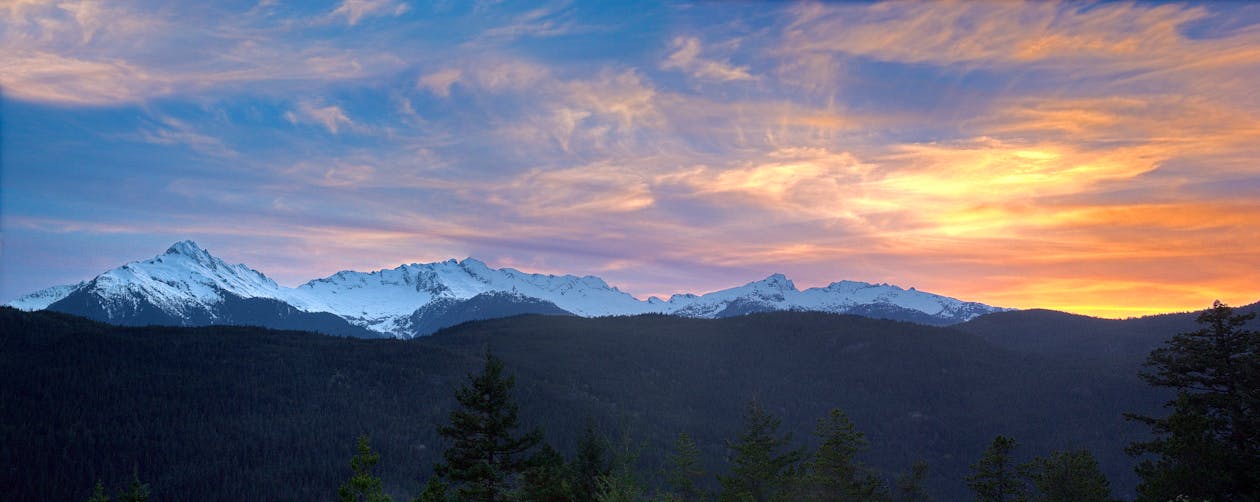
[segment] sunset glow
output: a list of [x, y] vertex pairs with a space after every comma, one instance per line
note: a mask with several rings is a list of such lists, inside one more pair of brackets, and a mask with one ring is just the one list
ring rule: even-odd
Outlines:
[[1260, 298], [1260, 6], [1245, 3], [1106, 3], [1004, 2], [772, 3], [419, 2], [391, 0], [188, 2], [22, 0], [0, 4], [0, 303], [51, 285], [74, 283], [131, 260], [151, 257], [176, 240], [192, 239], [232, 263], [243, 262], [287, 285], [346, 269], [367, 270], [467, 256], [528, 271], [598, 276], [636, 296], [713, 291], [783, 272], [803, 289], [844, 279], [895, 284], [991, 305], [1124, 317], [1207, 308], [1216, 299], [1241, 306]]

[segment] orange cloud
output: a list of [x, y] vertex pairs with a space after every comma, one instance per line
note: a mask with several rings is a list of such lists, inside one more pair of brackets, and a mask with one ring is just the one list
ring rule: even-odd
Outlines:
[[[962, 63], [1069, 66], [1089, 62], [1107, 65], [1082, 68], [1086, 71], [1105, 71], [1113, 74], [1137, 68], [1158, 68], [1202, 61], [1196, 56], [1215, 56], [1220, 49], [1237, 47], [1238, 40], [1190, 40], [1178, 28], [1208, 15], [1206, 9], [1172, 5], [1111, 4], [1087, 7], [1067, 2], [1008, 2], [999, 4], [958, 2], [885, 2], [868, 6], [806, 4], [798, 7], [786, 34], [784, 51], [791, 53], [841, 52], [900, 62], [944, 64]], [[1255, 51], [1244, 51], [1244, 55], [1233, 52], [1229, 62], [1254, 61]], [[1221, 61], [1218, 55], [1207, 60]]]
[[492, 189], [490, 200], [509, 208], [515, 212], [536, 217], [555, 216], [566, 218], [585, 218], [638, 211], [654, 204], [654, 198], [647, 182], [644, 178], [613, 164], [601, 163], [561, 169], [535, 169], [523, 174], [504, 186]]

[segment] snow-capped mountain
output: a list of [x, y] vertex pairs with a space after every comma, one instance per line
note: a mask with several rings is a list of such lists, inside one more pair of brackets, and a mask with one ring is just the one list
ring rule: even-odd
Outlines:
[[[276, 298], [282, 288], [265, 275], [242, 264], [230, 265], [211, 255], [191, 241], [182, 241], [173, 245], [163, 254], [149, 260], [130, 263], [103, 273], [79, 288], [76, 292], [88, 292], [103, 299], [143, 298], [165, 311], [185, 317], [189, 311], [207, 308], [222, 301], [226, 292], [245, 298]], [[109, 311], [114, 308], [124, 308], [124, 305], [108, 302], [103, 306]]]
[[460, 261], [451, 260], [424, 264], [411, 264], [368, 273], [343, 271], [326, 278], [310, 281], [278, 297], [300, 308], [337, 313], [351, 322], [377, 331], [402, 336], [410, 336], [408, 328], [412, 314], [438, 300], [466, 300], [488, 292], [511, 293], [519, 297], [546, 301], [566, 312], [583, 316], [634, 314], [654, 311], [648, 305], [592, 276], [580, 277], [569, 275], [560, 276], [525, 273], [511, 268], [494, 269], [475, 259], [469, 258]]
[[281, 286], [260, 272], [241, 264], [228, 265], [191, 241], [181, 241], [153, 259], [128, 263], [80, 284], [53, 287], [21, 297], [9, 305], [28, 310], [47, 308], [120, 324], [171, 324], [175, 325], [250, 324], [360, 336], [414, 337], [469, 320], [532, 313], [598, 316], [654, 313], [705, 318], [726, 317], [764, 311], [793, 310], [846, 313], [934, 324], [952, 324], [1003, 309], [884, 284], [843, 281], [821, 288], [799, 289], [781, 273], [742, 286], [700, 295], [678, 294], [665, 301], [654, 297], [642, 301], [593, 276], [531, 274], [510, 268], [495, 269], [473, 258], [421, 264], [417, 263], [371, 272], [344, 271], [291, 288]]
[[38, 302], [49, 302], [44, 308], [83, 316], [92, 319], [123, 325], [163, 325], [196, 326], [216, 324], [237, 325], [254, 325], [282, 329], [306, 330], [346, 336], [379, 337], [384, 335], [352, 324], [337, 315], [324, 311], [295, 308], [282, 299], [288, 288], [281, 287], [261, 273], [241, 264], [230, 265], [211, 255], [191, 241], [182, 241], [173, 245], [163, 254], [148, 260], [133, 262], [108, 271], [75, 286], [49, 288], [15, 301], [12, 306], [23, 308], [36, 303], [32, 295], [39, 295]]
[[7, 305], [23, 310], [28, 311], [41, 310], [46, 308], [53, 303], [64, 298], [77, 289], [85, 285], [87, 281], [71, 285], [62, 285], [54, 286], [24, 295], [12, 301]]

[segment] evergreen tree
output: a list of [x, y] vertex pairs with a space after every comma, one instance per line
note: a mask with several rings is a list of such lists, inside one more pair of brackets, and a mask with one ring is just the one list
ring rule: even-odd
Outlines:
[[436, 466], [435, 472], [456, 484], [458, 496], [464, 500], [493, 502], [509, 498], [517, 477], [524, 471], [527, 465], [525, 453], [541, 441], [541, 433], [536, 430], [520, 435], [515, 432], [519, 426], [518, 407], [511, 397], [511, 390], [515, 382], [514, 377], [505, 375], [503, 362], [487, 351], [483, 371], [478, 375], [469, 375], [469, 383], [455, 392], [460, 407], [450, 413], [450, 425], [439, 428], [439, 434], [453, 443], [444, 453], [445, 462]]
[[428, 480], [419, 496], [413, 502], [449, 502], [450, 500], [448, 493], [448, 485], [435, 475]]
[[868, 501], [888, 497], [888, 492], [882, 480], [872, 475], [855, 460], [856, 453], [865, 447], [864, 435], [857, 430], [845, 414], [838, 409], [832, 409], [828, 416], [819, 420], [814, 433], [821, 443], [817, 452], [805, 466], [807, 471], [803, 480], [803, 494], [811, 500], [828, 501]]
[[644, 488], [633, 471], [619, 468], [614, 470], [600, 478], [600, 487], [593, 501], [600, 502], [637, 502], [645, 500]]
[[1203, 326], [1196, 331], [1178, 334], [1150, 354], [1145, 366], [1154, 371], [1140, 374], [1151, 385], [1176, 389], [1177, 397], [1165, 405], [1173, 410], [1168, 417], [1160, 418], [1129, 414], [1125, 417], [1150, 425], [1156, 438], [1131, 444], [1127, 450], [1132, 455], [1154, 454], [1157, 458], [1143, 460], [1136, 469], [1143, 481], [1137, 488], [1142, 499], [1162, 501], [1184, 496], [1222, 501], [1260, 500], [1260, 390], [1260, 332], [1243, 328], [1255, 317], [1255, 313], [1236, 315], [1233, 309], [1218, 301], [1196, 319]]
[[894, 483], [894, 490], [892, 496], [892, 502], [929, 502], [933, 500], [924, 488], [923, 484], [928, 468], [927, 462], [920, 460], [913, 463], [910, 470], [898, 476]]
[[666, 474], [666, 480], [673, 495], [672, 500], [685, 501], [696, 501], [701, 500], [702, 494], [697, 484], [698, 480], [703, 479], [705, 472], [699, 463], [700, 457], [700, 452], [695, 442], [686, 432], [679, 434], [675, 442], [675, 451], [667, 460], [670, 467]]
[[383, 491], [381, 479], [373, 475], [372, 470], [379, 460], [380, 456], [371, 450], [369, 437], [361, 434], [356, 441], [356, 452], [351, 460], [350, 465], [353, 475], [338, 489], [338, 501], [343, 502], [389, 502], [390, 498]]
[[979, 502], [1009, 502], [1025, 500], [1026, 487], [1017, 474], [1011, 455], [1017, 443], [1011, 438], [999, 435], [985, 451], [981, 459], [971, 466], [972, 473], [966, 477], [967, 484], [976, 495]]
[[777, 432], [781, 421], [768, 413], [755, 401], [750, 401], [744, 416], [744, 428], [735, 441], [728, 441], [728, 447], [734, 454], [730, 476], [718, 477], [723, 489], [720, 499], [726, 501], [752, 500], [758, 502], [778, 500], [784, 495], [783, 491], [795, 473], [795, 468], [805, 455], [799, 450], [783, 451], [791, 441], [791, 434], [779, 436]]
[[524, 473], [521, 494], [521, 498], [526, 501], [549, 502], [564, 502], [573, 500], [571, 477], [562, 455], [549, 444], [544, 444], [540, 450], [530, 457], [529, 465]]
[[578, 443], [577, 455], [573, 464], [573, 480], [574, 495], [577, 499], [585, 501], [594, 500], [600, 489], [600, 479], [610, 473], [610, 462], [608, 458], [607, 441], [596, 432], [593, 420], [588, 419], [584, 432]]
[[1112, 500], [1109, 483], [1092, 454], [1086, 449], [1068, 452], [1060, 451], [1053, 452], [1047, 457], [1039, 457], [1024, 466], [1023, 470], [1039, 493], [1034, 499], [1037, 502], [1107, 502]]
[[636, 471], [636, 466], [639, 454], [638, 448], [634, 445], [627, 433], [623, 433], [620, 445], [611, 459], [609, 472], [599, 478], [599, 488], [594, 500], [598, 502], [638, 502], [646, 499], [645, 489]]
[[105, 493], [105, 489], [102, 481], [98, 480], [94, 488], [93, 494], [88, 498], [87, 502], [110, 502], [110, 497]]
[[119, 494], [118, 497], [119, 502], [147, 502], [151, 492], [149, 485], [141, 482], [138, 475], [138, 467], [133, 470], [133, 478], [131, 484], [126, 491]]

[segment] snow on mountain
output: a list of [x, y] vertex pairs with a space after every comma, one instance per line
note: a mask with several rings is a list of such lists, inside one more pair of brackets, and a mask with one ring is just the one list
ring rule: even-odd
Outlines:
[[465, 300], [487, 292], [505, 292], [549, 301], [565, 311], [584, 316], [636, 314], [654, 311], [648, 305], [592, 276], [583, 277], [530, 274], [509, 268], [494, 269], [475, 259], [458, 260], [421, 264], [416, 263], [373, 272], [342, 271], [326, 278], [310, 281], [289, 292], [283, 299], [300, 308], [337, 313], [353, 323], [381, 332], [405, 335], [408, 317], [422, 307], [440, 299]]
[[749, 283], [745, 285], [700, 295], [674, 295], [660, 312], [677, 315], [708, 318], [727, 317], [724, 313], [733, 305], [741, 309], [741, 314], [759, 311], [782, 310], [791, 310], [793, 305], [789, 299], [799, 293], [793, 282], [781, 274], [773, 274], [765, 279]]
[[204, 317], [216, 318], [212, 310], [228, 296], [276, 300], [304, 312], [335, 314], [352, 325], [403, 338], [419, 335], [423, 313], [440, 310], [426, 306], [453, 305], [479, 297], [483, 303], [492, 297], [496, 310], [513, 311], [506, 303], [540, 301], [579, 316], [631, 315], [653, 313], [710, 318], [778, 310], [805, 310], [866, 315], [949, 324], [1003, 309], [884, 284], [843, 281], [801, 291], [781, 273], [741, 286], [700, 295], [678, 293], [667, 300], [653, 298], [641, 301], [593, 276], [531, 274], [510, 268], [495, 269], [473, 258], [430, 263], [416, 263], [370, 272], [344, 271], [291, 288], [283, 287], [261, 273], [246, 266], [227, 264], [190, 241], [181, 241], [154, 259], [129, 263], [78, 285], [53, 287], [21, 297], [10, 305], [30, 310], [44, 308], [75, 293], [77, 299], [87, 294], [109, 314], [114, 305], [135, 305], [142, 300], [177, 319], [195, 311]]
[[701, 295], [674, 295], [659, 312], [692, 317], [725, 317], [763, 311], [792, 310], [866, 314], [870, 310], [862, 307], [878, 306], [924, 314], [938, 324], [962, 322], [983, 314], [1006, 310], [972, 302], [966, 302], [943, 296], [890, 285], [850, 281], [835, 282], [825, 287], [798, 290], [793, 282], [782, 274], [773, 274], [765, 279], [737, 287]]
[[28, 310], [42, 309], [78, 291], [91, 293], [103, 298], [140, 297], [171, 313], [183, 311], [190, 305], [208, 306], [222, 301], [224, 290], [245, 298], [276, 298], [282, 295], [283, 288], [261, 273], [242, 264], [230, 265], [211, 255], [192, 241], [186, 240], [174, 244], [161, 255], [148, 260], [132, 262], [100, 274], [96, 278], [73, 285], [54, 286], [19, 298], [8, 305]]
[[48, 288], [24, 295], [12, 301], [8, 305], [22, 310], [29, 311], [41, 310], [62, 299], [85, 284], [87, 281], [76, 284], [52, 286]]
[[244, 298], [278, 298], [284, 289], [261, 273], [242, 264], [230, 265], [213, 256], [193, 242], [185, 240], [174, 244], [161, 255], [148, 260], [133, 262], [105, 272], [83, 286], [99, 297], [110, 298], [133, 296], [143, 298], [168, 313], [183, 312], [194, 306], [205, 308], [221, 302], [225, 291]]

